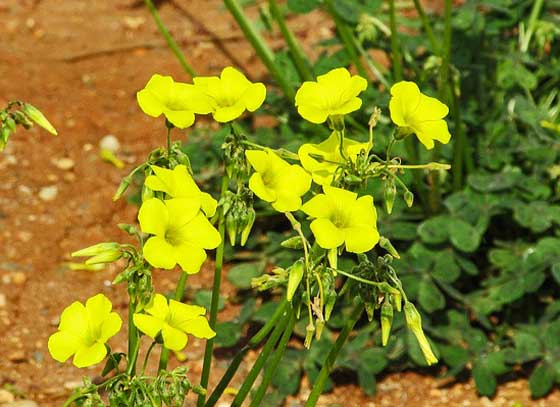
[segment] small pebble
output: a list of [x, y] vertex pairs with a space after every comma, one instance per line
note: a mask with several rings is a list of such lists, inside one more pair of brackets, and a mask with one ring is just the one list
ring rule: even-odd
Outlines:
[[7, 304], [7, 300], [5, 294], [1, 293], [0, 294], [0, 308], [2, 308], [6, 306]]
[[100, 149], [104, 150], [108, 150], [113, 153], [117, 153], [119, 151], [120, 147], [120, 142], [114, 135], [110, 134], [105, 136], [100, 140], [99, 145]]
[[68, 390], [72, 390], [81, 387], [83, 384], [84, 383], [80, 380], [76, 380], [72, 381], [68, 381], [64, 383], [64, 388]]
[[16, 350], [7, 355], [9, 361], [16, 363], [20, 363], [25, 361], [26, 360], [25, 353], [23, 350]]
[[34, 353], [33, 351], [32, 358], [33, 360], [38, 363], [42, 363], [44, 360], [44, 353], [40, 351], [35, 351]]
[[9, 403], [13, 402], [15, 398], [13, 394], [7, 390], [3, 389], [0, 389], [0, 405], [2, 405], [5, 403]]
[[27, 278], [27, 277], [24, 272], [14, 272], [12, 273], [11, 274], [11, 279], [12, 283], [17, 284], [15, 285], [20, 285], [24, 284]]
[[51, 186], [41, 188], [40, 192], [39, 193], [39, 198], [44, 201], [53, 201], [57, 196], [58, 192], [58, 188], [55, 184]]
[[65, 170], [71, 170], [74, 166], [75, 165], [74, 161], [70, 158], [62, 157], [64, 158], [54, 159], [53, 158], [52, 162], [58, 169]]

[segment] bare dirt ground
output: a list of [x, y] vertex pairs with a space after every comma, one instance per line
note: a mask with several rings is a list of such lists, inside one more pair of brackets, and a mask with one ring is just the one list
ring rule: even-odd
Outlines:
[[[126, 239], [115, 225], [120, 222], [134, 222], [137, 209], [122, 200], [114, 204], [110, 199], [121, 178], [153, 148], [163, 143], [161, 123], [142, 114], [135, 103], [135, 94], [155, 72], [172, 75], [179, 80], [189, 80], [163, 42], [141, 0], [0, 0], [0, 106], [13, 99], [25, 100], [39, 107], [57, 128], [60, 135], [56, 139], [36, 128], [28, 132], [18, 131], [0, 157], [0, 385], [16, 394], [16, 398], [35, 401], [18, 405], [59, 406], [85, 374], [95, 378], [101, 368], [79, 370], [68, 363], [61, 365], [51, 359], [46, 349], [47, 337], [55, 331], [61, 310], [75, 300], [83, 300], [101, 291], [111, 298], [117, 311], [124, 317], [126, 310], [126, 297], [122, 287], [111, 286], [110, 282], [118, 271], [114, 266], [102, 272], [68, 271], [69, 252], [101, 241]], [[238, 65], [253, 79], [262, 79], [264, 70], [219, 0], [175, 0], [161, 5], [161, 14], [198, 73], [217, 74], [225, 65]], [[559, 406], [560, 398], [558, 392], [538, 401], [531, 400], [526, 381], [518, 380], [504, 384], [494, 399], [477, 398], [471, 381], [444, 387], [444, 382], [429, 376], [406, 372], [387, 376], [380, 380], [376, 397], [366, 397], [355, 384], [341, 384], [320, 399], [320, 406], [514, 406]], [[331, 26], [317, 13], [289, 20], [290, 25], [308, 47], [319, 38], [330, 35]], [[128, 164], [121, 170], [100, 160], [98, 146], [101, 137], [114, 134], [121, 142], [120, 157]], [[192, 340], [185, 353], [194, 379], [200, 374], [203, 343]], [[174, 272], [155, 274], [155, 284], [159, 291], [171, 290], [177, 277]], [[212, 274], [209, 267], [188, 281], [192, 290], [211, 285]], [[299, 395], [287, 401], [287, 406], [299, 406], [310, 390], [304, 379]], [[212, 384], [228, 364], [228, 359], [217, 360]], [[115, 349], [125, 350], [125, 332], [111, 341]], [[235, 312], [235, 307], [227, 306], [219, 317], [226, 319]], [[10, 397], [3, 391], [0, 404]], [[273, 46], [280, 44], [279, 39], [271, 38]], [[228, 406], [229, 396], [224, 396], [224, 406]], [[254, 360], [256, 353], [249, 355], [248, 360]], [[233, 289], [225, 284], [226, 293]]]

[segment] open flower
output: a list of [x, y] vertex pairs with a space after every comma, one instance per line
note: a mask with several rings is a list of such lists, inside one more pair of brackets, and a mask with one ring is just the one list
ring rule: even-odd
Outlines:
[[171, 198], [181, 198], [199, 200], [202, 210], [209, 218], [215, 214], [217, 206], [217, 201], [209, 194], [201, 191], [190, 174], [185, 165], [178, 165], [172, 170], [156, 166], [150, 166], [155, 174], [147, 177], [145, 181], [146, 186], [155, 191], [161, 191], [166, 193]]
[[133, 323], [139, 330], [153, 339], [160, 333], [162, 337], [164, 346], [169, 349], [175, 351], [180, 351], [186, 346], [188, 339], [187, 334], [191, 334], [199, 338], [204, 338], [208, 339], [214, 337], [216, 334], [210, 327], [205, 317], [206, 309], [200, 306], [190, 305], [173, 300], [168, 303], [166, 297], [160, 294], [155, 294], [151, 303], [144, 310], [145, 313], [137, 313], [133, 315]]
[[208, 96], [211, 106], [211, 110], [214, 120], [223, 123], [231, 121], [237, 118], [243, 114], [245, 110], [252, 112], [258, 109], [264, 101], [266, 96], [266, 89], [263, 83], [252, 83], [246, 78], [244, 74], [232, 67], [227, 67], [222, 70], [220, 77], [215, 76], [209, 77], [197, 77], [193, 78], [194, 84], [203, 92]]
[[401, 81], [392, 86], [390, 91], [392, 96], [389, 105], [391, 119], [396, 125], [400, 127], [400, 132], [405, 135], [415, 133], [422, 144], [428, 149], [434, 148], [434, 139], [446, 144], [450, 141], [451, 135], [448, 130], [447, 124], [443, 118], [448, 114], [449, 110], [447, 106], [435, 98], [427, 96], [421, 93], [417, 85], [413, 82], [405, 81]]
[[310, 227], [319, 246], [325, 249], [336, 249], [344, 243], [347, 251], [355, 253], [362, 253], [371, 250], [379, 240], [379, 234], [376, 227], [377, 218], [372, 196], [368, 195], [357, 198], [357, 194], [343, 189], [323, 185], [324, 194], [318, 194], [302, 206], [302, 211], [314, 219]]
[[[333, 181], [335, 172], [339, 166], [343, 165], [347, 161], [341, 156], [340, 147], [339, 136], [336, 132], [332, 132], [328, 139], [319, 144], [304, 144], [299, 148], [298, 153], [302, 166], [312, 174], [313, 180], [316, 184], [323, 185], [330, 185]], [[361, 143], [344, 137], [343, 146], [344, 152], [347, 158], [354, 161], [359, 154], [361, 150], [369, 151], [369, 143]], [[324, 157], [322, 159], [314, 158], [311, 155]]]
[[190, 84], [175, 82], [171, 76], [163, 76], [158, 74], [154, 74], [143, 89], [137, 93], [137, 101], [143, 112], [152, 117], [158, 117], [163, 113], [168, 121], [178, 128], [185, 128], [190, 126], [194, 123], [195, 117], [195, 113], [200, 114], [208, 114], [212, 109], [206, 96], [201, 92], [194, 85]]
[[337, 68], [323, 75], [318, 76], [316, 81], [308, 81], [304, 82], [297, 92], [295, 98], [295, 104], [301, 116], [305, 119], [313, 123], [322, 123], [326, 121], [329, 116], [335, 116], [347, 114], [357, 110], [361, 107], [362, 101], [357, 95], [366, 89], [367, 83], [366, 79], [358, 75], [351, 76], [349, 72], [346, 68]]
[[48, 348], [51, 355], [54, 359], [62, 363], [73, 355], [73, 364], [78, 367], [85, 367], [97, 364], [103, 360], [107, 353], [106, 342], [120, 330], [122, 321], [118, 314], [111, 311], [112, 305], [109, 299], [102, 294], [98, 294], [88, 299], [85, 306], [77, 300], [64, 310], [61, 316], [58, 331], [49, 337]]
[[311, 185], [311, 177], [306, 173], [304, 169], [297, 165], [292, 165], [282, 159], [272, 151], [248, 150], [245, 153], [248, 161], [256, 171], [251, 177], [249, 181], [249, 187], [257, 196], [263, 200], [271, 203], [274, 209], [280, 212], [286, 212], [298, 210], [302, 204], [301, 196], [305, 194], [309, 189]]
[[220, 244], [221, 240], [219, 233], [200, 211], [200, 201], [190, 199], [176, 198], [163, 201], [155, 198], [144, 201], [139, 211], [138, 218], [142, 232], [154, 235], [145, 242], [143, 249], [144, 258], [154, 267], [166, 269], [172, 269], [178, 263], [183, 270], [189, 274], [197, 273], [206, 259], [205, 249], [214, 249]]

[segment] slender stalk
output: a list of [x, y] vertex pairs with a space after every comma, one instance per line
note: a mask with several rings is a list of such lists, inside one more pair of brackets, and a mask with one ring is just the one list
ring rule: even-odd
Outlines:
[[278, 23], [280, 30], [289, 49], [292, 59], [301, 79], [307, 81], [313, 80], [314, 76], [313, 72], [311, 71], [309, 62], [306, 56], [303, 52], [300, 45], [292, 32], [287, 25], [284, 16], [279, 7], [276, 0], [269, 0], [269, 8], [272, 15]]
[[167, 158], [169, 159], [171, 156], [171, 131], [172, 127], [167, 126]]
[[529, 19], [528, 26], [523, 42], [520, 47], [521, 52], [525, 52], [528, 50], [533, 33], [534, 33], [536, 24], [540, 13], [544, 3], [544, 0], [535, 0], [533, 5]]
[[440, 46], [434, 34], [431, 26], [427, 16], [420, 1], [421, 0], [414, 0], [414, 5], [422, 23], [424, 30], [427, 35], [434, 52], [439, 53]]
[[395, 0], [389, 0], [389, 10], [391, 37], [391, 52], [392, 64], [394, 80], [396, 82], [402, 80], [403, 76], [402, 59], [401, 53], [400, 51], [398, 33], [396, 23]]
[[206, 402], [205, 407], [213, 407], [219, 399], [225, 389], [230, 382], [237, 371], [244, 357], [249, 350], [257, 347], [276, 325], [278, 321], [284, 314], [289, 304], [289, 302], [285, 299], [279, 304], [270, 320], [266, 323], [234, 357], [222, 378]]
[[232, 402], [231, 407], [240, 407], [244, 401], [252, 387], [257, 377], [278, 341], [286, 326], [289, 318], [286, 316], [277, 324], [258, 357], [253, 366], [247, 375], [238, 392]]
[[357, 38], [354, 37], [354, 44], [356, 48], [366, 62], [367, 65], [372, 74], [386, 87], [389, 88], [390, 84], [381, 72], [382, 68], [365, 50], [359, 42]]
[[355, 308], [350, 317], [347, 324], [340, 333], [337, 339], [326, 358], [320, 371], [318, 376], [313, 384], [311, 392], [304, 407], [312, 407], [316, 405], [318, 399], [321, 394], [327, 379], [332, 371], [336, 359], [342, 347], [361, 315], [363, 310], [363, 305], [361, 304]]
[[129, 302], [128, 315], [128, 352], [127, 375], [135, 375], [136, 364], [139, 348], [139, 336], [138, 331], [133, 321], [133, 317], [136, 310], [136, 302], [132, 297]]
[[351, 29], [347, 25], [346, 23], [339, 18], [335, 11], [331, 0], [326, 0], [325, 3], [326, 9], [333, 19], [335, 23], [340, 38], [344, 45], [345, 49], [349, 54], [359, 74], [364, 77], [368, 77], [366, 71], [360, 59], [355, 47], [354, 37]]
[[144, 375], [145, 369], [146, 369], [150, 354], [157, 342], [153, 341], [149, 348], [148, 349], [142, 366], [141, 375]]
[[[225, 244], [225, 215], [222, 209], [220, 209], [218, 224], [218, 229], [221, 240], [216, 252], [214, 279], [213, 284], [209, 322], [211, 329], [215, 330], [217, 319], [222, 271], [223, 265], [224, 250]], [[202, 373], [201, 374], [200, 384], [203, 388], [207, 387], [209, 380], [211, 365], [214, 342], [215, 337], [207, 340], [205, 350]], [[222, 179], [220, 202], [223, 199], [229, 187], [229, 177], [225, 173]], [[197, 402], [197, 406], [202, 407], [205, 402], [205, 394], [200, 394]]]
[[[181, 274], [177, 284], [176, 289], [174, 293], [173, 299], [180, 302], [184, 294], [185, 288], [186, 283], [188, 275], [186, 272], [181, 271]], [[162, 346], [162, 349], [159, 362], [159, 366], [158, 370], [166, 370], [168, 362], [170, 350], [164, 346]]]
[[250, 404], [250, 407], [259, 407], [268, 387], [285, 351], [287, 345], [292, 333], [296, 320], [295, 313], [293, 309], [290, 312], [290, 319], [286, 328], [270, 361], [267, 365], [264, 372], [261, 384], [259, 386]]
[[295, 95], [294, 90], [282, 72], [279, 66], [276, 65], [274, 54], [246, 16], [242, 8], [237, 0], [224, 0], [225, 5], [231, 13], [239, 25], [245, 36], [251, 44], [259, 57], [267, 68], [282, 90], [285, 96], [290, 99], [294, 99]]
[[157, 9], [154, 4], [152, 0], [144, 0], [145, 4], [153, 17], [155, 22], [158, 29], [165, 39], [169, 47], [178, 60], [183, 69], [192, 77], [196, 76], [196, 73], [190, 64], [186, 60], [182, 52], [177, 44], [164, 24], [160, 17]]

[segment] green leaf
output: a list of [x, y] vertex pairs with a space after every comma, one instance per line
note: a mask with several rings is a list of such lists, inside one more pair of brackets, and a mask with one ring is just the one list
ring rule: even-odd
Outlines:
[[446, 303], [445, 298], [437, 286], [428, 278], [424, 278], [420, 283], [419, 288], [418, 299], [421, 305], [427, 312], [431, 313], [444, 308]]
[[541, 343], [537, 337], [527, 332], [520, 331], [515, 334], [514, 338], [515, 347], [518, 359], [520, 363], [524, 363], [537, 358], [541, 356]]
[[337, 15], [346, 22], [352, 25], [357, 25], [359, 17], [361, 11], [359, 2], [352, 0], [336, 0], [331, 3]]
[[418, 228], [418, 232], [423, 242], [430, 244], [440, 244], [446, 242], [449, 236], [450, 217], [445, 215], [441, 215], [439, 216], [433, 217], [422, 223]]
[[370, 348], [363, 350], [360, 354], [360, 369], [358, 370], [364, 369], [369, 371], [373, 375], [380, 373], [387, 367], [388, 361], [385, 356], [386, 352], [383, 348]]
[[235, 346], [238, 342], [241, 336], [241, 326], [236, 323], [228, 321], [229, 322], [223, 322], [217, 323], [216, 327], [216, 331], [215, 344], [219, 347], [230, 347]]
[[471, 174], [468, 178], [468, 184], [473, 188], [481, 192], [496, 192], [510, 189], [521, 179], [522, 175], [520, 170], [516, 168], [517, 169], [509, 170], [499, 173], [483, 173]]
[[492, 397], [496, 391], [497, 381], [495, 376], [486, 364], [476, 361], [473, 365], [472, 373], [478, 393], [483, 396]]
[[366, 395], [371, 396], [376, 393], [376, 381], [375, 374], [364, 368], [361, 368], [357, 370], [358, 382], [360, 386]]
[[302, 371], [301, 356], [301, 352], [293, 349], [287, 349], [282, 358], [281, 362], [278, 366], [272, 379], [272, 383], [282, 395], [292, 395], [296, 393], [299, 387]]
[[463, 271], [472, 276], [477, 275], [478, 275], [479, 271], [479, 270], [475, 263], [461, 256], [455, 256], [455, 260]]
[[468, 350], [462, 347], [456, 346], [440, 346], [439, 348], [441, 352], [442, 357], [446, 364], [452, 367], [463, 367], [469, 362], [470, 356]]
[[503, 374], [509, 371], [510, 369], [506, 364], [506, 354], [503, 350], [495, 352], [491, 353], [490, 352], [487, 356], [486, 362], [488, 367], [494, 374], [498, 376]]
[[528, 204], [520, 203], [514, 206], [514, 219], [522, 226], [531, 229], [534, 233], [539, 233], [543, 232], [552, 226], [552, 220], [548, 213], [549, 207], [547, 203], [543, 202], [532, 202]]
[[552, 265], [551, 270], [552, 275], [558, 285], [560, 285], [560, 263], [555, 263], [557, 264]]
[[479, 246], [481, 237], [477, 230], [473, 226], [462, 220], [457, 218], [453, 218], [450, 225], [448, 225], [449, 229], [450, 241], [456, 248], [465, 252], [474, 252]]
[[[210, 310], [211, 306], [212, 290], [201, 290], [196, 292], [194, 299], [194, 303], [203, 307], [207, 310]], [[218, 311], [220, 311], [224, 308], [225, 302], [224, 297], [220, 295], [218, 302]]]
[[442, 251], [438, 253], [435, 260], [434, 267], [432, 274], [436, 279], [450, 283], [453, 283], [460, 275], [460, 269], [457, 263], [456, 263], [454, 254], [451, 249], [447, 249]]
[[255, 262], [253, 263], [243, 263], [235, 266], [230, 269], [227, 273], [227, 278], [232, 284], [238, 288], [243, 289], [247, 289], [251, 288], [251, 280], [256, 277], [260, 276], [263, 272], [264, 264], [263, 262]]
[[522, 297], [524, 293], [524, 289], [522, 283], [519, 278], [514, 278], [501, 284], [491, 287], [490, 292], [490, 298], [497, 302], [501, 304], [507, 304], [512, 302]]
[[529, 385], [532, 396], [536, 398], [542, 397], [546, 395], [551, 389], [556, 379], [556, 374], [554, 369], [550, 365], [546, 363], [542, 363], [534, 369], [529, 379]]
[[392, 240], [412, 240], [416, 238], [417, 234], [417, 224], [410, 222], [388, 222], [383, 225], [382, 231], [384, 236]]
[[255, 321], [264, 324], [269, 321], [277, 307], [278, 307], [278, 303], [270, 301], [264, 303], [254, 314], [252, 318]]

